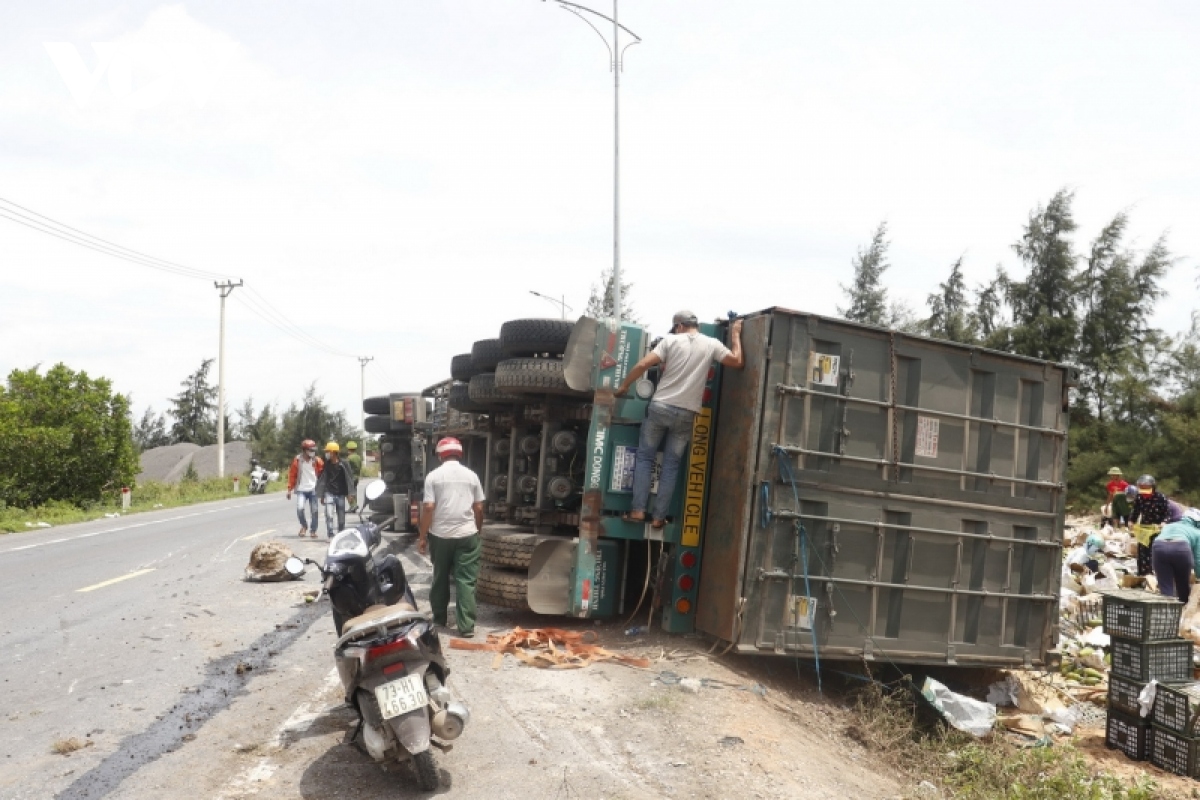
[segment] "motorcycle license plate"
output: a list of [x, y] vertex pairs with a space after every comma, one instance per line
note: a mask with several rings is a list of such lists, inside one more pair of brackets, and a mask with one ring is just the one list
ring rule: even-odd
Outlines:
[[421, 675], [410, 675], [376, 687], [374, 691], [383, 719], [389, 719], [410, 712], [423, 707], [428, 703], [428, 699]]

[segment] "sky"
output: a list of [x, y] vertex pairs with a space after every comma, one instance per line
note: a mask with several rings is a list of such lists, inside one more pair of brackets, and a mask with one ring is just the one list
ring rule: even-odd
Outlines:
[[[226, 403], [289, 404], [314, 382], [331, 406], [358, 418], [361, 376], [368, 395], [420, 389], [447, 377], [450, 359], [513, 318], [559, 315], [559, 307], [530, 293], [563, 297], [576, 316], [613, 255], [613, 87], [606, 46], [579, 18], [544, 0], [367, 0], [350, 4], [211, 0], [205, 3], [102, 2], [10, 3], [0, 33], [0, 198], [157, 259], [246, 282], [227, 302]], [[1154, 321], [1171, 334], [1184, 330], [1200, 301], [1200, 162], [1197, 158], [1200, 6], [1186, 2], [835, 3], [624, 0], [619, 19], [643, 40], [625, 51], [620, 100], [622, 266], [637, 316], [661, 334], [678, 307], [708, 318], [776, 306], [836, 315], [856, 252], [883, 220], [889, 225], [889, 296], [920, 311], [960, 255], [971, 286], [991, 278], [998, 264], [1018, 278], [1024, 273], [1012, 247], [1031, 211], [1064, 187], [1074, 191], [1079, 251], [1121, 210], [1131, 215], [1130, 246], [1144, 249], [1165, 232], [1177, 259]], [[185, 376], [218, 351], [219, 299], [211, 277], [181, 277], [111, 258], [0, 218], [0, 372], [59, 362], [107, 378], [141, 410], [163, 410]], [[254, 309], [298, 327], [298, 338], [265, 321]]]

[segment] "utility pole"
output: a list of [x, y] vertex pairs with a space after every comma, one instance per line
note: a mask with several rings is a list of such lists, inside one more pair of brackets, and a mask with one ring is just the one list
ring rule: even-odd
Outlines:
[[218, 477], [223, 479], [225, 463], [224, 444], [225, 432], [224, 427], [225, 417], [224, 413], [225, 405], [225, 301], [234, 289], [243, 286], [243, 281], [239, 279], [236, 283], [228, 280], [224, 282], [214, 282], [214, 287], [218, 289], [220, 297], [220, 326], [218, 368], [217, 453]]
[[361, 368], [360, 379], [360, 429], [365, 432], [365, 409], [362, 407], [365, 402], [365, 369], [367, 364], [375, 359], [372, 357], [365, 357], [359, 356], [358, 359]]

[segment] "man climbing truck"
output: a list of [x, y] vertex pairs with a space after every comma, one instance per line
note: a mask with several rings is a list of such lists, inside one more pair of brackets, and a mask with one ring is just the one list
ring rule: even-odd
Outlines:
[[[497, 357], [466, 380], [485, 469], [489, 518], [508, 522], [486, 526], [478, 599], [547, 613], [599, 618], [650, 612], [670, 632], [702, 631], [743, 652], [987, 666], [1043, 665], [1054, 657], [1064, 504], [1066, 397], [1073, 376], [1065, 366], [778, 308], [743, 316], [743, 370], [710, 369], [688, 453], [662, 529], [621, 518], [630, 510], [634, 456], [654, 381], [639, 381], [628, 398], [614, 393], [649, 348], [649, 333], [639, 326], [582, 318], [576, 324], [529, 320], [510, 321], [482, 350]], [[729, 323], [700, 326], [703, 333], [725, 339]]]

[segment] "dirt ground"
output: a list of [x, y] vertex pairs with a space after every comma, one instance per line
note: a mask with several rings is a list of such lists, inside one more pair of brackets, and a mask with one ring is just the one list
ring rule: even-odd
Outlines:
[[[473, 712], [469, 726], [449, 752], [436, 754], [443, 784], [437, 793], [467, 798], [728, 798], [894, 798], [906, 796], [902, 781], [871, 764], [867, 751], [844, 735], [849, 711], [811, 688], [811, 675], [796, 676], [794, 662], [767, 664], [734, 656], [710, 657], [700, 639], [659, 635], [625, 638], [618, 624], [578, 626], [596, 631], [605, 646], [654, 660], [645, 671], [608, 662], [577, 670], [545, 670], [522, 665], [509, 655], [497, 669], [491, 653], [447, 650], [453, 672], [449, 684]], [[130, 776], [111, 797], [130, 798], [173, 796], [185, 784], [192, 796], [224, 798], [373, 798], [422, 797], [407, 765], [380, 766], [344, 741], [355, 714], [343, 704], [329, 649], [334, 637], [325, 615], [265, 673], [249, 678], [248, 692], [224, 712], [207, 721], [183, 747]], [[545, 624], [545, 618], [481, 607], [481, 628], [494, 631]], [[683, 688], [681, 678], [698, 679], [700, 687]]]

